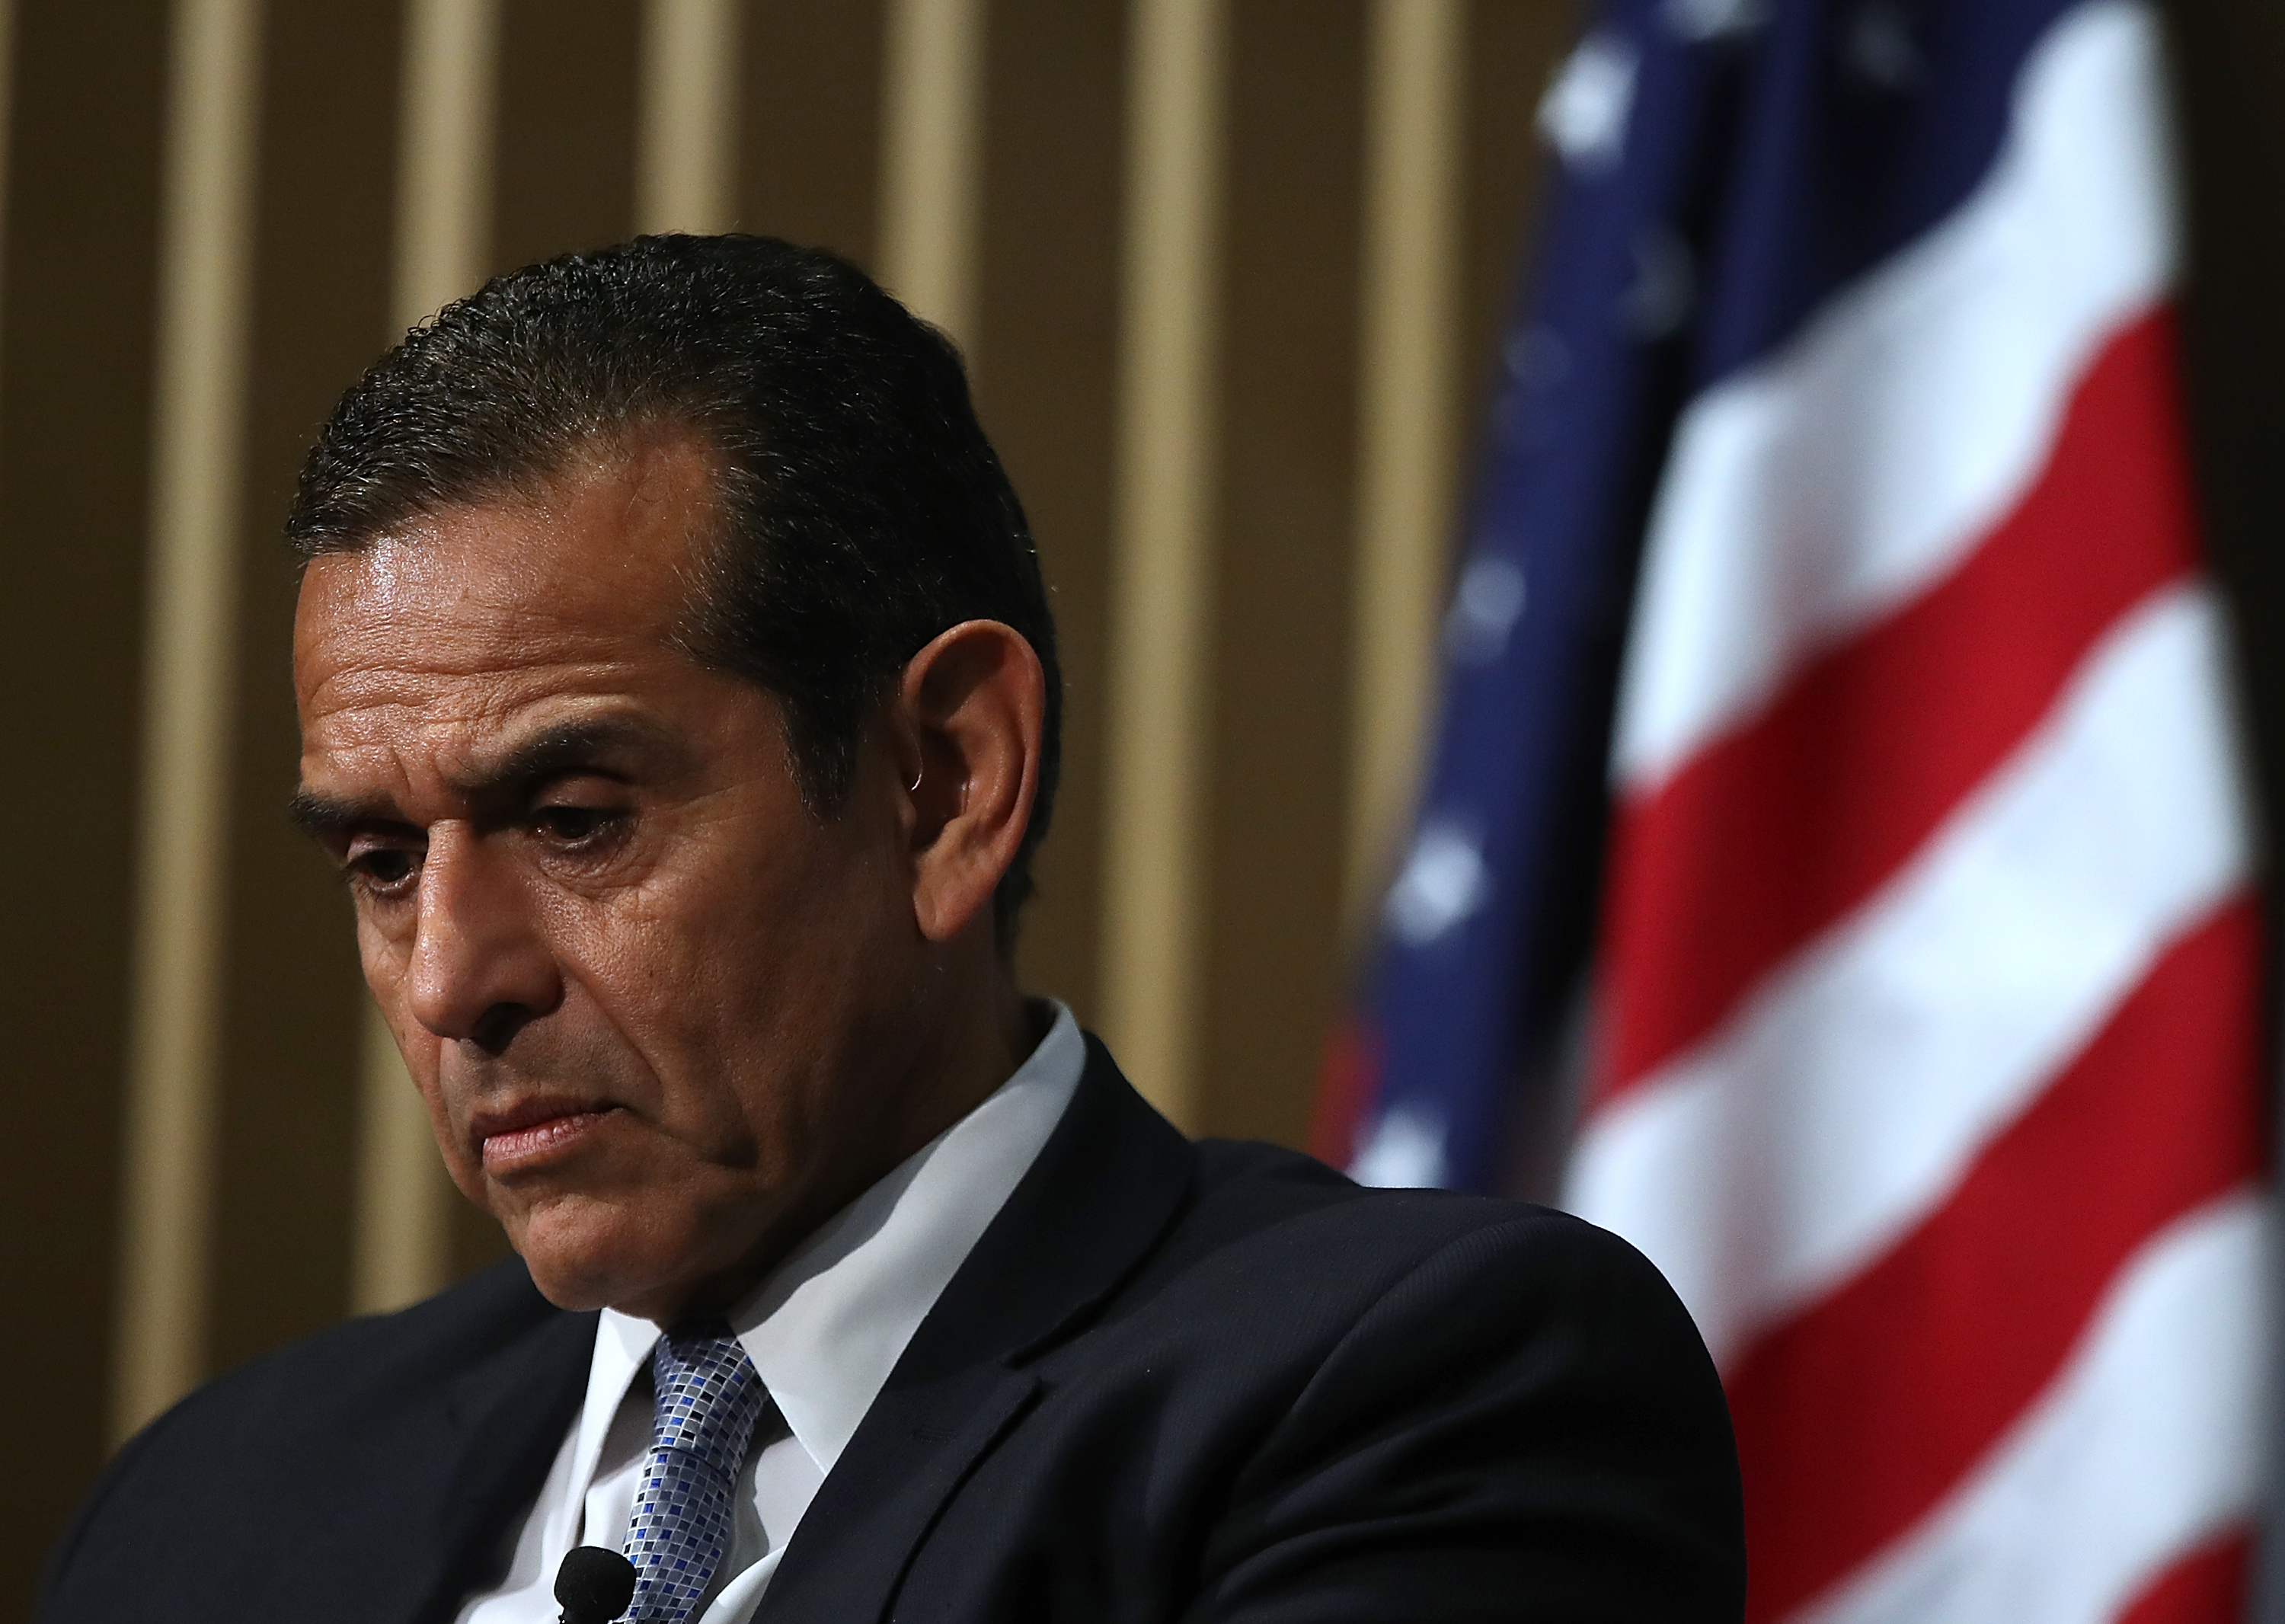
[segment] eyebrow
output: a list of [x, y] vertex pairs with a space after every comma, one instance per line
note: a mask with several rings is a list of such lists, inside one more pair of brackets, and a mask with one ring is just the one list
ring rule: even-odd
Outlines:
[[322, 844], [338, 840], [357, 827], [399, 820], [394, 803], [387, 798], [348, 799], [324, 796], [304, 789], [295, 791], [287, 803], [287, 814], [290, 821], [305, 835]]
[[[456, 793], [478, 802], [524, 797], [553, 780], [574, 772], [596, 769], [603, 757], [632, 751], [666, 756], [670, 765], [680, 765], [687, 753], [665, 730], [646, 718], [621, 716], [560, 723], [542, 730], [490, 766], [452, 782]], [[392, 796], [337, 797], [302, 789], [288, 799], [287, 816], [295, 826], [320, 843], [342, 836], [355, 828], [406, 821]]]

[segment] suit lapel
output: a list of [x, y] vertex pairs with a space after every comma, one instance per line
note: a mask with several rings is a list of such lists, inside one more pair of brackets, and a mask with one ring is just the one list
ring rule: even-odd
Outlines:
[[471, 1361], [460, 1344], [444, 1342], [406, 1361], [369, 1394], [371, 1414], [341, 1432], [326, 1466], [327, 1487], [294, 1510], [301, 1521], [296, 1559], [279, 1573], [279, 1589], [251, 1608], [248, 1617], [324, 1617], [332, 1624], [442, 1624], [455, 1615], [466, 1593], [484, 1581], [514, 1517], [536, 1496], [581, 1399], [592, 1355], [595, 1315], [556, 1311], [522, 1282], [521, 1293], [499, 1309], [495, 1324], [474, 1333], [486, 1350]]
[[418, 1548], [429, 1560], [406, 1565], [420, 1580], [411, 1604], [392, 1616], [439, 1621], [452, 1618], [468, 1590], [485, 1581], [487, 1562], [497, 1555], [510, 1521], [537, 1495], [585, 1394], [594, 1341], [595, 1314], [555, 1312], [512, 1345], [456, 1377], [448, 1387], [436, 1423], [443, 1435], [433, 1456], [444, 1468], [424, 1510], [430, 1521], [428, 1538]]
[[1133, 1092], [1100, 1042], [1089, 1036], [1088, 1064], [1071, 1105], [1040, 1156], [930, 1314], [803, 1518], [757, 1615], [773, 1624], [860, 1624], [883, 1616], [918, 1544], [972, 1466], [1019, 1417], [1039, 1385], [1023, 1365], [1073, 1330], [1135, 1269], [1178, 1210], [1188, 1188], [1193, 1153], [1187, 1141]]
[[852, 1624], [881, 1616], [916, 1544], [969, 1471], [1023, 1408], [1037, 1386], [1037, 1377], [1001, 1366], [980, 1365], [919, 1380], [891, 1381], [806, 1512], [762, 1602], [757, 1619], [772, 1621], [806, 1620]]

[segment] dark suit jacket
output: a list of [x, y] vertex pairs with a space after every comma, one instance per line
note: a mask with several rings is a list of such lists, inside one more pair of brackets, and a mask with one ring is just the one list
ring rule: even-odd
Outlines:
[[[1622, 1242], [1543, 1209], [1432, 1192], [1366, 1192], [1305, 1157], [1260, 1145], [1186, 1142], [1133, 1092], [1092, 1039], [1085, 1079], [1045, 1149], [922, 1327], [801, 1524], [757, 1616], [764, 1621], [979, 1620], [1736, 1620], [1744, 1591], [1739, 1485], [1724, 1398], [1692, 1325], [1658, 1274]], [[492, 1580], [583, 1397], [594, 1319], [549, 1306], [514, 1262], [400, 1314], [346, 1323], [215, 1382], [127, 1447], [54, 1556], [41, 1617], [59, 1624], [448, 1621], [470, 1590]]]

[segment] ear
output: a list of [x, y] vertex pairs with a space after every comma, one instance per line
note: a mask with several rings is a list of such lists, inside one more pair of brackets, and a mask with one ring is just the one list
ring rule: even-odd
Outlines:
[[899, 785], [908, 806], [915, 920], [930, 941], [947, 943], [988, 911], [994, 890], [1015, 859], [1028, 826], [1038, 781], [1045, 713], [1045, 680], [1039, 658], [1028, 641], [1006, 624], [977, 619], [948, 628], [915, 655], [905, 669], [897, 700], [904, 777]]

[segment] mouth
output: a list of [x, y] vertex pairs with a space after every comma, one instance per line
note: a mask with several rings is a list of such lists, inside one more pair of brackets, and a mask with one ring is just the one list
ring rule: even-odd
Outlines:
[[577, 1144], [617, 1107], [606, 1103], [543, 1098], [521, 1102], [504, 1109], [479, 1112], [470, 1120], [469, 1132], [479, 1146], [482, 1163], [487, 1173], [499, 1174], [531, 1168], [567, 1151]]

